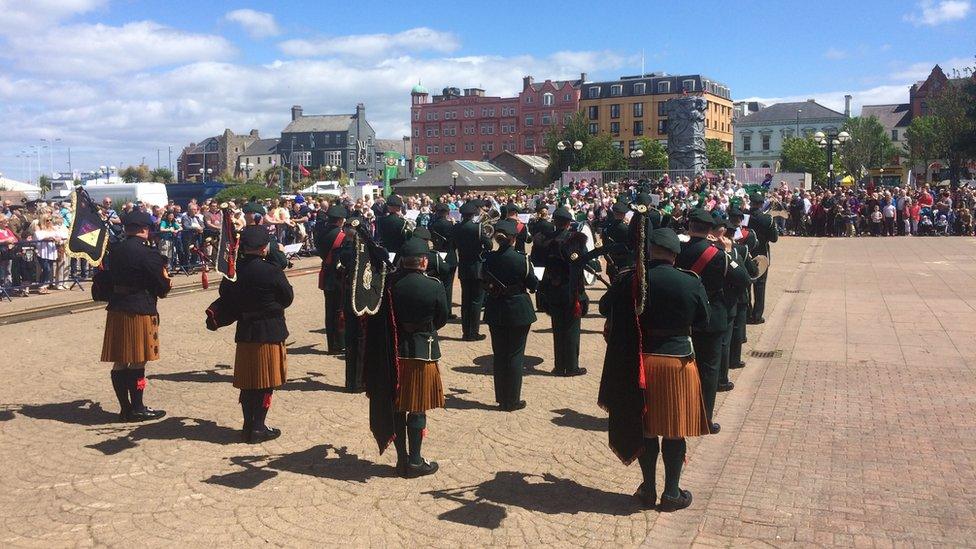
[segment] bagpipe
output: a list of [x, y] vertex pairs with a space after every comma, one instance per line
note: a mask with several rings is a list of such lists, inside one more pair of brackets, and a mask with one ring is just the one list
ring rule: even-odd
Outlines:
[[[215, 270], [225, 278], [233, 282], [237, 280], [236, 266], [239, 246], [239, 235], [235, 229], [233, 218], [233, 212], [226, 202], [220, 205], [222, 212], [222, 222], [216, 255]], [[238, 313], [234, 304], [219, 297], [206, 309], [206, 326], [208, 330], [214, 331], [221, 327], [228, 326], [238, 320]], [[201, 276], [204, 281], [204, 288], [207, 287], [206, 277], [209, 266], [204, 259], [204, 266]]]

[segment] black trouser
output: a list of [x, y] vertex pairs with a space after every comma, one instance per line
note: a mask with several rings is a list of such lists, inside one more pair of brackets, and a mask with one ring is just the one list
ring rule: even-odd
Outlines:
[[87, 259], [71, 257], [70, 262], [70, 277], [74, 278], [76, 275], [87, 279], [89, 266]]
[[752, 318], [757, 320], [763, 318], [764, 311], [766, 284], [768, 275], [768, 271], [753, 282], [753, 295]]
[[727, 329], [722, 333], [721, 346], [720, 367], [718, 381], [719, 384], [727, 384], [729, 381], [729, 375], [731, 343], [734, 337], [734, 322], [738, 307], [734, 307], [729, 310], [729, 321]]
[[360, 359], [361, 344], [360, 337], [361, 333], [360, 324], [360, 319], [353, 314], [351, 307], [348, 303], [344, 309], [346, 318], [348, 321], [345, 327], [345, 386], [348, 391], [359, 391], [363, 386], [363, 374], [362, 365]]
[[733, 330], [729, 355], [729, 363], [730, 367], [737, 368], [742, 361], [742, 345], [746, 340], [746, 325], [747, 303], [739, 301], [736, 311], [736, 315], [733, 324]]
[[693, 347], [701, 384], [701, 388], [708, 421], [712, 422], [721, 358], [723, 331], [709, 332], [699, 332], [692, 333]]
[[449, 314], [451, 314], [453, 310], [453, 293], [455, 276], [458, 267], [454, 266], [450, 267], [448, 275], [440, 281], [444, 287], [447, 299]]
[[520, 400], [523, 375], [523, 366], [526, 343], [530, 325], [520, 326], [511, 326], [489, 325], [493, 357], [493, 372], [495, 395], [495, 401], [503, 406], [517, 404]]
[[328, 352], [333, 353], [342, 352], [346, 347], [344, 329], [342, 315], [343, 305], [341, 301], [342, 291], [338, 286], [337, 288], [324, 291], [325, 305], [325, 328], [327, 348]]
[[561, 305], [550, 304], [547, 305], [552, 324], [554, 348], [554, 373], [571, 373], [579, 370], [580, 318], [575, 315], [575, 304]]
[[481, 279], [469, 279], [467, 280], [461, 279], [461, 307], [462, 337], [466, 338], [475, 337], [480, 334], [480, 324], [484, 298], [484, 292]]

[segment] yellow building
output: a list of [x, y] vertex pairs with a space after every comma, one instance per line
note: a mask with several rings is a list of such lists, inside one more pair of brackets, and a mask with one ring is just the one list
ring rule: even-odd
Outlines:
[[615, 81], [587, 82], [581, 85], [580, 108], [587, 122], [590, 134], [610, 134], [626, 155], [636, 147], [636, 141], [642, 137], [667, 142], [667, 118], [664, 114], [664, 103], [669, 99], [686, 94], [700, 96], [707, 100], [705, 139], [719, 139], [731, 153], [733, 140], [732, 126], [733, 108], [729, 87], [700, 75], [675, 76], [656, 73], [642, 76], [627, 76]]

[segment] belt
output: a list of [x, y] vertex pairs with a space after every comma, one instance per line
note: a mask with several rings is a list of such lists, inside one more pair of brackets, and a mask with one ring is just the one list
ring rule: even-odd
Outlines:
[[662, 338], [680, 336], [691, 336], [691, 327], [686, 327], [684, 328], [676, 328], [672, 329], [664, 328], [652, 328], [645, 331], [646, 336], [652, 338]]
[[112, 293], [120, 295], [131, 295], [136, 294], [142, 292], [149, 291], [144, 288], [139, 288], [120, 285], [112, 285]]
[[399, 328], [406, 333], [427, 332], [433, 331], [432, 320], [422, 320], [424, 321], [412, 322], [398, 322]]
[[240, 320], [252, 320], [268, 318], [274, 318], [283, 316], [283, 311], [251, 311], [249, 312], [244, 312], [240, 313]]

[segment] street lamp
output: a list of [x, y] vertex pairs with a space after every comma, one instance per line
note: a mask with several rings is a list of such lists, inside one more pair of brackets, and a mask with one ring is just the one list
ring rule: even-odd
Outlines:
[[336, 165], [324, 165], [323, 168], [330, 179], [338, 176], [340, 169], [340, 167]]
[[250, 162], [241, 161], [240, 165], [241, 171], [245, 171], [247, 179], [250, 179], [250, 173], [251, 169], [255, 166]]
[[[561, 141], [557, 143], [557, 148], [561, 153], [571, 149], [572, 155], [572, 163], [575, 164], [577, 160], [577, 153], [583, 149], [583, 142], [579, 140], [572, 142], [568, 141]], [[563, 172], [572, 167], [571, 163]]]
[[834, 148], [846, 143], [850, 138], [850, 133], [843, 131], [836, 133], [832, 132], [826, 135], [823, 131], [817, 131], [814, 135], [814, 140], [821, 148], [826, 150], [828, 169], [828, 180], [831, 190], [835, 187], [836, 183], [834, 171], [833, 160]]
[[459, 177], [459, 173], [456, 171], [452, 171], [451, 175], [452, 179], [451, 194], [456, 194], [456, 186], [457, 178]]
[[640, 160], [644, 155], [644, 151], [641, 149], [635, 149], [630, 152], [630, 156], [633, 160], [634, 166], [636, 170], [639, 165]]

